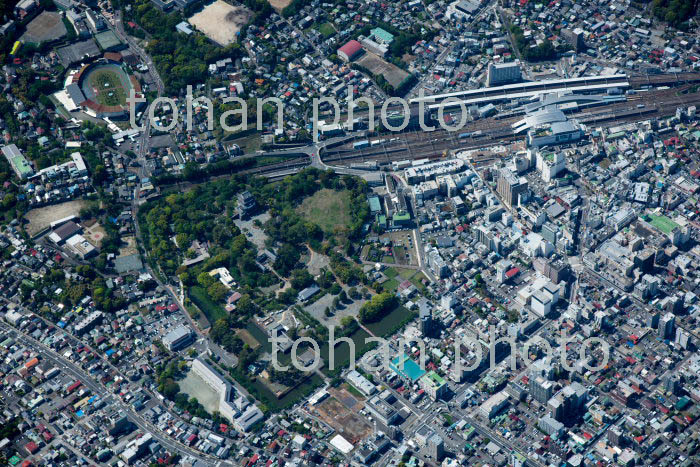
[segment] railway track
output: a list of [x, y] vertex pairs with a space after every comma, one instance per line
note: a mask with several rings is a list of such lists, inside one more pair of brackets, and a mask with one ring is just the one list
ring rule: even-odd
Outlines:
[[[506, 118], [491, 118], [470, 122], [457, 132], [450, 132], [437, 126], [435, 130], [429, 132], [412, 130], [404, 132], [377, 136], [387, 140], [382, 144], [363, 149], [354, 149], [351, 142], [323, 152], [323, 161], [330, 164], [345, 165], [366, 161], [391, 162], [399, 160], [442, 157], [445, 151], [459, 149], [465, 150], [491, 146], [497, 144], [508, 144], [522, 139], [523, 135], [513, 135], [511, 125], [522, 118], [520, 115]], [[673, 114], [678, 106], [700, 105], [700, 93], [684, 94], [693, 85], [687, 84], [681, 87], [662, 90], [641, 92], [627, 97], [629, 101], [606, 106], [603, 112], [579, 112], [571, 115], [582, 123], [606, 126]], [[307, 156], [292, 157], [286, 160], [279, 162], [242, 170], [235, 174], [254, 174], [263, 175], [273, 179], [280, 178], [311, 164], [311, 158]], [[234, 174], [221, 174], [199, 182], [178, 182], [162, 186], [166, 188], [176, 186], [183, 189], [205, 182], [230, 177]], [[679, 76], [679, 80], [691, 81], [696, 79], [700, 83], [700, 73]], [[489, 164], [493, 159], [476, 161], [477, 164]], [[458, 138], [461, 133], [471, 133], [470, 137]]]
[[255, 167], [241, 172], [239, 173], [246, 174], [260, 174], [279, 171], [281, 170], [302, 167], [306, 166], [311, 164], [311, 160], [308, 156], [306, 157], [300, 157], [277, 163], [265, 165], [259, 167]]
[[654, 75], [634, 76], [629, 76], [629, 83], [632, 88], [639, 88], [646, 85], [671, 85], [681, 83], [696, 83], [700, 82], [700, 73], [695, 73], [685, 72], [683, 73], [670, 73]]
[[[487, 119], [468, 124], [459, 133], [481, 131], [479, 136], [467, 138], [458, 138], [458, 132], [449, 132], [443, 129], [439, 129], [432, 132], [414, 131], [384, 136], [385, 142], [368, 148], [354, 149], [349, 143], [324, 153], [323, 158], [325, 163], [342, 165], [370, 161], [384, 161], [388, 163], [399, 160], [438, 157], [446, 150], [479, 148], [499, 143], [508, 144], [524, 137], [512, 134], [511, 125], [521, 117], [513, 117], [508, 119]], [[571, 115], [584, 124], [606, 126], [671, 115], [675, 113], [676, 108], [692, 105], [700, 105], [700, 93], [680, 94], [688, 90], [692, 85], [686, 85], [681, 87], [665, 90], [644, 92], [631, 96], [630, 102], [624, 102], [606, 106], [605, 111], [595, 112], [588, 111]]]
[[[625, 79], [619, 78], [610, 78], [607, 82], [612, 83], [619, 82], [621, 83], [628, 82], [631, 89], [639, 89], [645, 86], [663, 86], [661, 85], [675, 86], [686, 83], [700, 83], [700, 73], [694, 72], [685, 72], [683, 73], [667, 73], [655, 75], [645, 75], [629, 76]], [[456, 91], [452, 94], [472, 93], [476, 97], [485, 97], [499, 95], [503, 92], [487, 88], [460, 91]], [[560, 84], [542, 82], [538, 88], [555, 92], [564, 90], [568, 87]], [[368, 116], [368, 109], [355, 109], [353, 113], [355, 118], [362, 117]], [[402, 105], [390, 105], [387, 110], [394, 111], [402, 111]], [[381, 107], [381, 103], [376, 101], [375, 105], [376, 109], [374, 114], [378, 115], [378, 108]], [[346, 118], [347, 114], [347, 109], [342, 109], [341, 116]], [[593, 80], [599, 80], [603, 77], [589, 77]], [[416, 101], [409, 104], [413, 107], [417, 107]], [[426, 96], [427, 99], [432, 96]]]
[[311, 159], [307, 156], [292, 158], [280, 162], [242, 170], [234, 173], [222, 174], [206, 178], [200, 181], [179, 181], [171, 183], [165, 183], [159, 186], [165, 191], [168, 191], [175, 187], [179, 190], [186, 190], [192, 187], [200, 184], [223, 179], [232, 177], [232, 176], [241, 174], [248, 175], [262, 175], [285, 171], [289, 170], [298, 169], [311, 165]]
[[343, 165], [361, 162], [373, 161], [390, 163], [396, 161], [410, 159], [426, 158], [430, 159], [442, 157], [445, 151], [460, 149], [465, 150], [491, 146], [498, 143], [508, 144], [522, 138], [513, 134], [503, 135], [487, 135], [469, 140], [459, 139], [455, 132], [442, 139], [426, 141], [418, 141], [410, 145], [404, 144], [385, 151], [379, 150], [372, 152], [364, 153], [360, 155], [347, 153], [323, 158], [326, 164]]

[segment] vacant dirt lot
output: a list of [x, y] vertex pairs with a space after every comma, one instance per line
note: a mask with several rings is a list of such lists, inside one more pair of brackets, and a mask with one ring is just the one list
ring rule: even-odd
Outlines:
[[135, 238], [136, 237], [130, 236], [126, 237], [122, 237], [122, 242], [127, 244], [120, 249], [119, 256], [129, 256], [138, 253], [138, 250]]
[[381, 75], [396, 89], [404, 79], [408, 77], [408, 73], [395, 65], [386, 61], [377, 55], [367, 51], [364, 55], [357, 60], [358, 64], [363, 66], [376, 75]]
[[252, 16], [252, 12], [248, 9], [242, 6], [234, 6], [229, 4], [222, 0], [218, 0], [207, 5], [200, 11], [191, 17], [188, 22], [202, 32], [213, 41], [220, 45], [224, 46], [234, 42], [238, 33], [245, 24], [247, 24]]
[[370, 433], [372, 428], [369, 424], [362, 416], [357, 413], [361, 409], [363, 404], [356, 402], [350, 410], [347, 406], [348, 402], [357, 400], [345, 390], [332, 391], [331, 393], [333, 395], [314, 408], [319, 417], [331, 426], [352, 444], [356, 444]]
[[280, 12], [291, 3], [291, 0], [269, 0], [270, 5], [277, 11]]
[[412, 265], [418, 265], [413, 242], [414, 237], [411, 231], [406, 230], [404, 231], [400, 231], [390, 232], [383, 235], [379, 238], [389, 238], [392, 242], [394, 255], [393, 256], [396, 264], [403, 265], [407, 264]]
[[302, 262], [304, 262], [310, 274], [315, 276], [320, 274], [322, 268], [328, 268], [330, 261], [329, 257], [322, 254], [309, 249], [307, 253], [302, 256]]
[[27, 42], [38, 43], [57, 40], [68, 34], [66, 28], [59, 13], [44, 11], [27, 25], [26, 32], [22, 35], [21, 40]]
[[53, 222], [72, 215], [78, 216], [81, 209], [85, 203], [81, 199], [35, 209], [28, 212], [25, 216], [30, 223], [25, 228], [31, 237], [45, 229]]
[[325, 309], [332, 306], [332, 303], [335, 296], [327, 294], [303, 309], [308, 312], [315, 318], [328, 327], [331, 325], [339, 327], [343, 317], [348, 316], [356, 317], [357, 316], [362, 305], [366, 301], [363, 299], [354, 300], [350, 303], [343, 303], [340, 308], [335, 311], [332, 316], [328, 317], [325, 316]]

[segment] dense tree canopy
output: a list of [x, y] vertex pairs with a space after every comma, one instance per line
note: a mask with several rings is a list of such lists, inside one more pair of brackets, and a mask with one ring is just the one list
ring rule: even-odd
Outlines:
[[151, 56], [165, 85], [171, 94], [175, 94], [190, 84], [200, 83], [206, 74], [207, 64], [225, 57], [231, 57], [235, 58], [241, 56], [242, 52], [238, 44], [233, 44], [226, 47], [220, 47], [213, 44], [201, 33], [196, 33], [191, 35], [179, 34], [175, 32], [175, 26], [185, 18], [178, 12], [166, 14], [161, 11], [148, 0], [139, 0], [131, 4], [130, 10], [125, 12], [127, 19], [135, 22], [151, 35], [151, 39], [148, 44], [147, 51]]
[[690, 18], [696, 13], [698, 5], [696, 0], [653, 0], [652, 6], [652, 10], [655, 16], [660, 19], [667, 22], [674, 27], [678, 27]]
[[377, 321], [396, 307], [398, 303], [397, 297], [393, 294], [386, 292], [375, 295], [370, 301], [363, 304], [361, 308], [360, 307], [359, 317], [362, 323], [368, 323]]
[[[139, 209], [139, 223], [145, 245], [151, 256], [167, 276], [178, 275], [188, 289], [188, 295], [212, 322], [211, 338], [229, 351], [239, 354], [245, 350], [245, 346], [232, 330], [245, 327], [253, 316], [267, 309], [276, 309], [295, 302], [298, 291], [314, 283], [314, 278], [300, 263], [301, 254], [307, 250], [307, 245], [318, 248], [330, 256], [332, 272], [323, 270], [316, 282], [325, 290], [330, 290], [339, 281], [352, 284], [366, 280], [360, 267], [349, 261], [335, 249], [341, 246], [352, 252], [352, 240], [358, 238], [369, 217], [366, 196], [367, 187], [363, 180], [308, 168], [275, 184], [268, 184], [262, 179], [243, 175], [201, 184], [184, 193], [173, 193], [145, 204]], [[244, 190], [250, 191], [262, 209], [270, 208], [270, 219], [263, 227], [269, 237], [266, 246], [274, 250], [277, 258], [272, 266], [279, 275], [289, 279], [291, 286], [276, 296], [261, 289], [279, 281], [273, 274], [259, 267], [257, 248], [233, 221], [238, 194]], [[305, 219], [297, 210], [302, 201], [323, 188], [348, 192], [350, 221], [342, 235], [324, 233], [318, 225]], [[235, 303], [235, 311], [227, 314], [221, 305], [232, 291], [209, 272], [222, 266], [230, 272], [236, 283], [234, 289], [243, 295]], [[183, 261], [200, 253], [202, 248], [206, 248], [210, 256], [196, 265], [184, 266]]]
[[538, 61], [551, 60], [556, 58], [556, 51], [551, 42], [545, 39], [539, 46], [532, 46], [532, 42], [530, 39], [526, 39], [522, 30], [519, 26], [513, 25], [511, 28], [511, 33], [513, 37], [515, 46], [519, 51], [523, 58], [528, 61]]

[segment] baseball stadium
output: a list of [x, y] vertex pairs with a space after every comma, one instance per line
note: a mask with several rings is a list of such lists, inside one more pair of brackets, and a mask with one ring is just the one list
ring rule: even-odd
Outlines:
[[66, 89], [72, 100], [88, 112], [100, 118], [107, 117], [117, 119], [128, 117], [129, 111], [126, 101], [132, 88], [137, 95], [141, 95], [141, 86], [134, 76], [128, 74], [120, 63], [106, 58], [102, 58], [90, 64], [84, 65], [78, 72], [73, 75], [71, 82]]

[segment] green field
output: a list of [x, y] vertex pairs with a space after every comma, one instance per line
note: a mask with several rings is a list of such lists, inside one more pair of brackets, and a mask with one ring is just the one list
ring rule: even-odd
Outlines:
[[674, 228], [679, 227], [677, 223], [665, 216], [658, 216], [651, 214], [649, 216], [651, 220], [650, 224], [659, 230], [663, 233], [667, 235], [672, 232]]
[[125, 105], [126, 101], [126, 92], [117, 72], [106, 70], [98, 70], [89, 75], [88, 81], [88, 85], [95, 90], [96, 98], [96, 102], [101, 105], [110, 106], [118, 106]]
[[273, 164], [282, 162], [291, 158], [287, 156], [277, 155], [269, 155], [267, 156], [262, 156], [256, 157], [257, 167], [261, 166]]
[[361, 400], [365, 400], [365, 395], [356, 388], [351, 384], [347, 382], [344, 386], [349, 393], [350, 393]]
[[188, 293], [191, 300], [204, 314], [211, 325], [213, 325], [218, 319], [227, 317], [227, 311], [218, 304], [211, 300], [205, 289], [199, 286], [189, 287]]
[[425, 275], [419, 270], [401, 268], [397, 267], [390, 267], [383, 271], [384, 273], [390, 280], [383, 284], [384, 290], [391, 291], [395, 291], [399, 284], [405, 280], [409, 280], [423, 295], [426, 291], [426, 286], [420, 281], [426, 279]]
[[322, 189], [312, 196], [305, 199], [298, 210], [306, 219], [318, 225], [325, 233], [330, 234], [335, 233], [337, 227], [342, 231], [346, 229], [351, 220], [350, 207], [350, 192], [347, 190], [337, 191], [329, 189]]
[[382, 286], [382, 291], [390, 292], [395, 293], [397, 289], [400, 282], [395, 278], [392, 278], [381, 284]]
[[303, 399], [309, 396], [319, 387], [323, 385], [324, 381], [318, 374], [312, 373], [301, 383], [279, 399], [267, 387], [264, 383], [257, 379], [245, 387], [250, 392], [270, 409], [275, 412], [289, 408]]
[[327, 39], [335, 34], [336, 32], [332, 24], [327, 22], [327, 23], [320, 24], [317, 29], [320, 32], [324, 39]]
[[399, 274], [399, 273], [396, 268], [390, 267], [383, 271], [383, 272], [387, 277], [391, 279], [396, 278]]
[[[220, 136], [228, 143], [232, 143], [236, 144], [240, 147], [244, 154], [250, 154], [255, 152], [261, 148], [262, 144], [261, 134], [255, 132], [244, 131], [235, 133], [223, 132]], [[228, 125], [234, 125], [230, 121]], [[215, 130], [220, 131], [218, 127]]]

